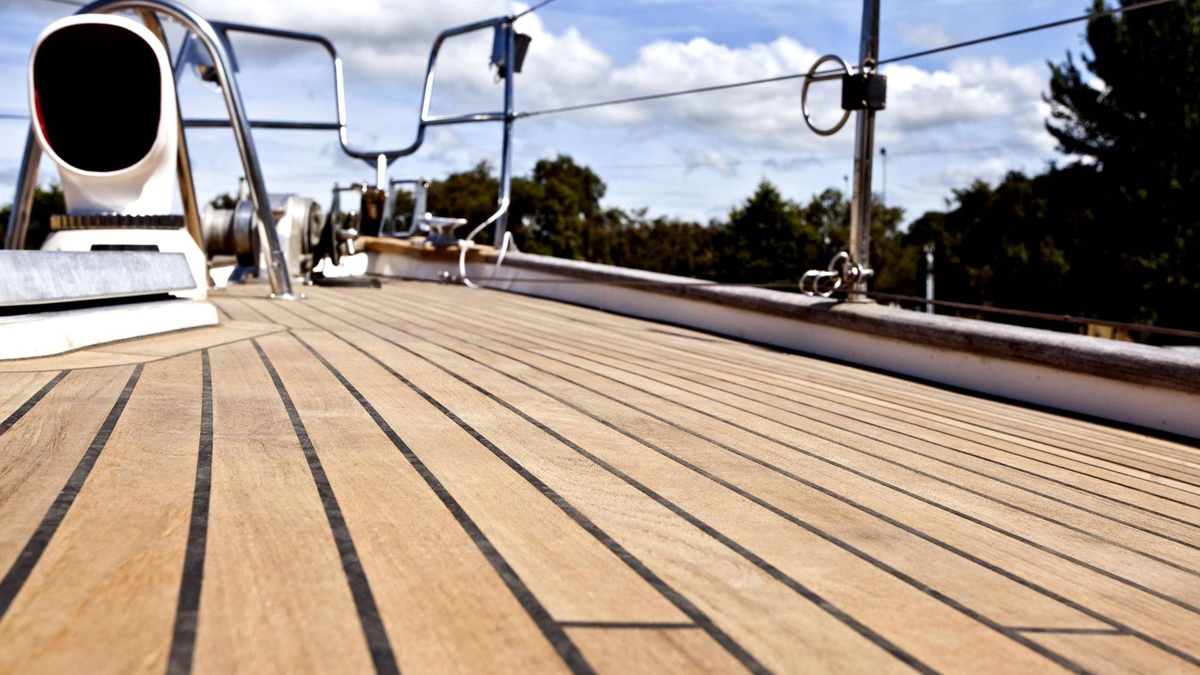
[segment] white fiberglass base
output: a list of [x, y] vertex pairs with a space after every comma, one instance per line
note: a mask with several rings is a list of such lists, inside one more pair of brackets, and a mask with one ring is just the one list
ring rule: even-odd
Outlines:
[[215, 325], [219, 320], [215, 307], [207, 302], [188, 299], [171, 299], [158, 301], [132, 303], [0, 317], [0, 360], [19, 359], [53, 355], [100, 344], [197, 327]]

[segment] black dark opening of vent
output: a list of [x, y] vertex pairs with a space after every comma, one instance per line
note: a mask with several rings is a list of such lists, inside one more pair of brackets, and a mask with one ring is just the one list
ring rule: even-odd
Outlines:
[[37, 120], [49, 145], [62, 160], [76, 169], [98, 172], [118, 171], [134, 165], [148, 154], [156, 138], [161, 112], [161, 78], [158, 61], [152, 48], [140, 36], [125, 28], [103, 24], [85, 24], [64, 27], [45, 39], [34, 56], [33, 77]]

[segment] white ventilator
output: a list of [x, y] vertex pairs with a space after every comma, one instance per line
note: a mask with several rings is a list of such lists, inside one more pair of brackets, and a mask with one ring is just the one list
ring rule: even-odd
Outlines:
[[34, 132], [46, 155], [59, 167], [68, 214], [162, 215], [170, 212], [175, 188], [178, 139], [178, 118], [175, 88], [169, 56], [160, 40], [142, 24], [120, 16], [82, 15], [56, 20], [37, 38], [29, 64], [29, 90]]
[[87, 14], [64, 18], [49, 25], [36, 40], [29, 62], [29, 93], [34, 135], [44, 152], [58, 168], [68, 214], [54, 217], [43, 250], [76, 251], [127, 250], [184, 253], [196, 282], [195, 290], [176, 294], [202, 298], [207, 289], [206, 257], [187, 230], [181, 215], [171, 213], [176, 187], [179, 122], [175, 85], [169, 56], [161, 40], [141, 23], [121, 16]]

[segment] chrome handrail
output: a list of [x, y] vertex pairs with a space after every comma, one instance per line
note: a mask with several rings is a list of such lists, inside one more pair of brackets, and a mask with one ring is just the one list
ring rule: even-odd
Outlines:
[[[513, 81], [515, 58], [515, 32], [513, 28], [514, 16], [500, 16], [448, 29], [438, 34], [431, 47], [424, 83], [416, 136], [412, 144], [401, 148], [376, 150], [359, 149], [352, 145], [349, 136], [344, 80], [343, 62], [336, 48], [330, 40], [319, 34], [225, 22], [210, 22], [223, 37], [232, 32], [251, 34], [314, 43], [324, 48], [332, 58], [337, 122], [278, 120], [249, 120], [249, 126], [256, 128], [292, 130], [337, 130], [342, 151], [348, 156], [365, 161], [371, 166], [385, 168], [397, 159], [414, 154], [423, 144], [427, 127], [484, 122], [504, 122], [502, 142], [500, 188], [497, 211], [484, 222], [497, 225], [496, 242], [504, 236], [511, 193], [511, 136], [514, 113]], [[438, 54], [446, 39], [497, 26], [505, 32], [505, 78], [504, 107], [502, 111], [468, 113], [451, 115], [430, 115]], [[191, 128], [211, 128], [229, 126], [230, 121], [219, 119], [184, 119], [184, 126]]]

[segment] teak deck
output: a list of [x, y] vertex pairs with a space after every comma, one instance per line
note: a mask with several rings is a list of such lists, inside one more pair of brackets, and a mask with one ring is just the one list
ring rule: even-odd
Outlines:
[[115, 344], [52, 358], [0, 365], [0, 672], [653, 672], [1200, 672], [1200, 452], [1195, 447], [662, 325], [502, 293], [395, 281], [382, 288], [312, 288], [306, 302], [268, 302], [260, 285], [214, 294], [223, 326]]

